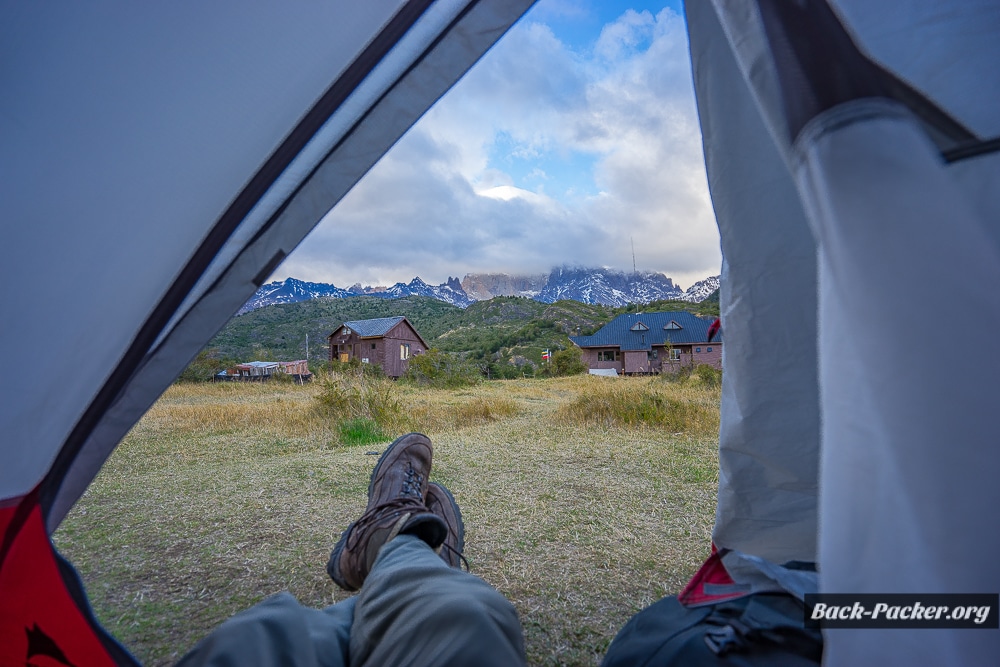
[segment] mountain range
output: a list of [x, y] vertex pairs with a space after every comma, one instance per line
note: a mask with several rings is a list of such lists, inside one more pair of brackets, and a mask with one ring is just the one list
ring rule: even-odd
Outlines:
[[647, 303], [659, 300], [680, 300], [697, 303], [707, 298], [719, 288], [719, 276], [714, 276], [698, 282], [686, 291], [675, 285], [669, 277], [659, 272], [638, 272], [628, 273], [607, 269], [559, 267], [546, 274], [514, 276], [506, 274], [468, 274], [461, 281], [451, 277], [440, 285], [429, 285], [417, 276], [408, 283], [399, 282], [390, 287], [363, 287], [358, 283], [348, 288], [339, 288], [332, 284], [306, 282], [291, 278], [262, 285], [240, 310], [239, 315], [273, 304], [298, 302], [323, 297], [369, 296], [388, 299], [395, 299], [411, 296], [426, 296], [463, 308], [477, 302], [500, 296], [514, 296], [527, 297], [543, 303], [553, 303], [560, 300], [572, 300], [587, 304], [597, 304], [614, 307]]

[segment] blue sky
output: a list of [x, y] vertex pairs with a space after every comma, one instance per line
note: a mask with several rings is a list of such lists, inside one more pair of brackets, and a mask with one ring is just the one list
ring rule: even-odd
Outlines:
[[[637, 269], [664, 272], [684, 287], [720, 271], [721, 255], [706, 184], [682, 11], [679, 2], [598, 2], [594, 0], [542, 0], [404, 136], [273, 275], [274, 280], [289, 277], [346, 286], [355, 283], [389, 285], [418, 276], [431, 284], [477, 272], [542, 273], [562, 264], [632, 269], [631, 239], [635, 241]], [[344, 234], [343, 229], [359, 227], [379, 232], [380, 243], [372, 244], [369, 235]]]

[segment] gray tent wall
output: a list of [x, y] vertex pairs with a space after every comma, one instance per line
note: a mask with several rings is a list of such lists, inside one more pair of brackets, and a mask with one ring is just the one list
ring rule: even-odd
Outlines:
[[[794, 420], [782, 453], [749, 427], [765, 419], [757, 408], [769, 406], [771, 419], [791, 418], [785, 394], [757, 375], [767, 369], [734, 359], [734, 350], [761, 352], [782, 372], [777, 349], [755, 347], [762, 334], [745, 317], [766, 319], [784, 311], [799, 311], [807, 331], [818, 303], [817, 356], [811, 361], [796, 357], [808, 347], [779, 314], [773, 335], [790, 345], [801, 374], [817, 366], [821, 442], [817, 523], [821, 589], [827, 592], [994, 593], [1000, 590], [997, 531], [982, 520], [1000, 501], [1000, 432], [995, 417], [1000, 349], [981, 335], [1000, 325], [1000, 156], [998, 152], [1000, 88], [1000, 9], [987, 2], [837, 2], [835, 15], [824, 2], [719, 2], [687, 3], [696, 86], [713, 197], [728, 266], [721, 296], [727, 340], [721, 442], [720, 504], [715, 536], [720, 543], [771, 559], [785, 558], [784, 546], [755, 541], [745, 517], [786, 520], [803, 532], [772, 537], [807, 547], [808, 502], [791, 503], [784, 518], [773, 503], [785, 490], [759, 500], [761, 480], [778, 490], [790, 481], [805, 494], [815, 445], [797, 431], [807, 420]], [[828, 631], [823, 662], [830, 665], [997, 664], [1000, 642], [997, 631], [865, 630]], [[761, 287], [778, 268], [773, 281], [808, 280], [808, 253], [782, 235], [801, 239], [808, 224], [817, 258], [816, 293], [792, 285]], [[755, 276], [741, 272], [747, 247], [766, 253], [792, 245], [791, 258], [761, 268]], [[818, 393], [800, 378], [792, 378], [809, 404]], [[757, 385], [774, 394], [741, 404]], [[724, 510], [739, 497], [748, 500], [744, 512]], [[859, 53], [836, 21], [839, 16], [863, 51]], [[798, 202], [788, 196], [788, 179], [795, 183]]]
[[0, 190], [5, 216], [0, 245], [6, 250], [0, 280], [22, 288], [4, 291], [0, 348], [32, 362], [19, 379], [0, 388], [0, 426], [5, 434], [4, 465], [0, 467], [0, 500], [21, 497], [39, 484], [49, 532], [54, 530], [122, 437], [199, 350], [294, 247], [429, 106], [475, 62], [531, 4], [531, 0], [384, 0], [363, 3], [255, 4], [228, 2], [100, 5], [19, 3], [5, 9], [0, 31], [5, 61], [18, 66], [3, 68], [4, 113], [0, 115], [0, 139], [4, 146]]
[[[688, 19], [692, 26], [692, 64], [695, 74], [706, 161], [725, 262], [720, 297], [721, 315], [726, 337], [720, 433], [720, 491], [713, 540], [717, 546], [758, 556], [773, 562], [816, 561], [819, 436], [819, 404], [816, 356], [816, 250], [793, 182], [754, 105], [751, 94], [724, 39], [698, 39], [697, 29], [707, 24], [719, 32], [719, 24], [709, 3], [688, 3]], [[716, 118], [716, 108], [728, 108], [726, 116]]]

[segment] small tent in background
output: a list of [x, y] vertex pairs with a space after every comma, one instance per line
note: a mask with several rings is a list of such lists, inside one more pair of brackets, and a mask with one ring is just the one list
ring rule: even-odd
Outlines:
[[[687, 5], [694, 75], [711, 189], [725, 255], [720, 306], [726, 335], [716, 544], [729, 577], [752, 588], [777, 585], [801, 594], [818, 583], [779, 566], [791, 560], [819, 562], [821, 589], [836, 592], [997, 592], [1000, 588], [996, 531], [982, 519], [1000, 502], [995, 407], [1000, 348], [971, 334], [1000, 329], [996, 287], [1000, 282], [1000, 114], [1000, 17], [993, 2], [966, 0], [872, 3], [865, 0], [697, 0]], [[131, 664], [131, 658], [92, 618], [74, 570], [53, 551], [49, 537], [122, 437], [202, 347], [320, 219], [402, 134], [531, 4], [529, 0], [380, 0], [348, 3], [123, 3], [118, 5], [19, 3], [5, 10], [0, 35], [4, 50], [0, 248], [2, 284], [28, 287], [3, 291], [0, 349], [34, 360], [32, 373], [2, 386], [0, 400], [0, 662], [23, 664], [31, 642], [53, 642], [72, 664]], [[856, 631], [828, 634], [828, 664], [977, 664], [1000, 653], [996, 631]], [[956, 333], [939, 344], [942, 324]]]

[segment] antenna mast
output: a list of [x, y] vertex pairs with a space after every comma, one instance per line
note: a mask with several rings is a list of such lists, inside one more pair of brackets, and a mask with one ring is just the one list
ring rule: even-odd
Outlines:
[[633, 269], [633, 273], [637, 273], [636, 266], [635, 254], [634, 245], [634, 239], [630, 234], [631, 247], [632, 247]]

